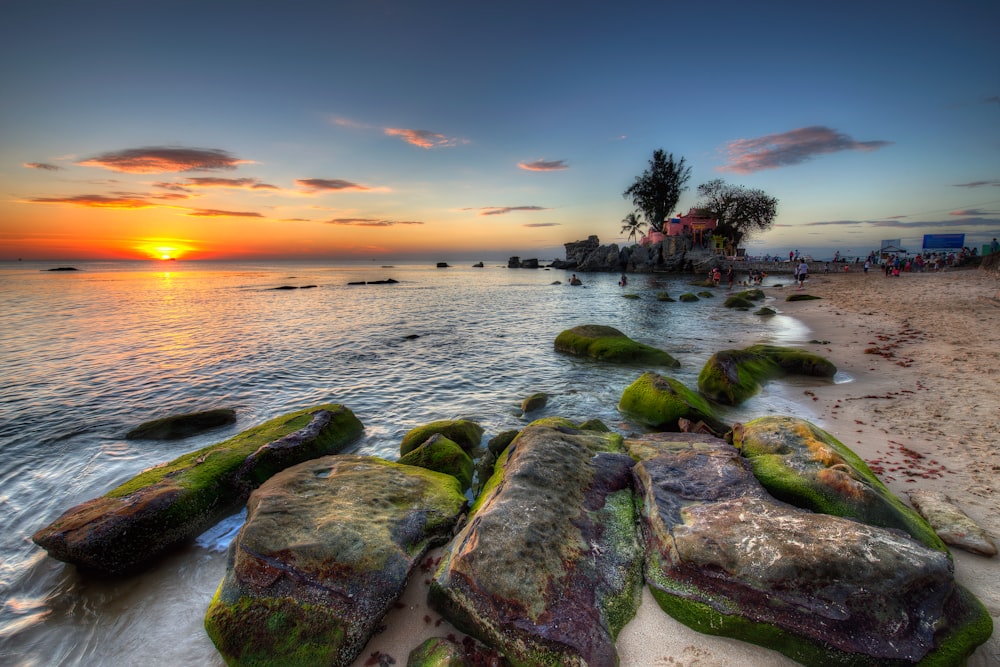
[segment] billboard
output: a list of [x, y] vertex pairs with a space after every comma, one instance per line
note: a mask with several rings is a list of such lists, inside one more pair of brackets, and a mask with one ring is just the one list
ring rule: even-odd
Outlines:
[[923, 249], [959, 249], [964, 247], [964, 234], [925, 234], [923, 238]]
[[901, 239], [891, 239], [887, 240], [881, 240], [881, 249], [884, 249], [888, 247], [897, 248], [901, 248]]

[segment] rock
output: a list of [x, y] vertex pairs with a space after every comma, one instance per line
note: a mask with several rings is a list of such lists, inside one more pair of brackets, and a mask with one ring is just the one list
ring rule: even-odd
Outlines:
[[753, 301], [761, 300], [765, 298], [765, 293], [761, 289], [755, 288], [751, 288], [753, 289], [744, 290], [740, 292], [735, 295], [748, 300]]
[[459, 445], [468, 453], [480, 445], [483, 433], [483, 428], [474, 422], [466, 420], [440, 420], [413, 428], [403, 437], [400, 447], [400, 454], [404, 455], [416, 448], [433, 435], [437, 433], [443, 435]]
[[78, 271], [79, 269], [75, 267], [57, 267], [53, 268], [45, 269], [45, 271], [52, 272], [69, 272]]
[[728, 296], [724, 303], [725, 307], [729, 308], [748, 309], [753, 307], [754, 303], [750, 300], [738, 295]]
[[534, 393], [522, 400], [521, 405], [522, 414], [526, 414], [543, 408], [547, 405], [548, 399], [548, 395], [542, 392]]
[[701, 298], [715, 298], [716, 295], [712, 292], [708, 291], [701, 291], [697, 293], [697, 296]]
[[500, 655], [467, 636], [461, 643], [451, 638], [433, 637], [426, 640], [410, 652], [407, 662], [405, 667], [503, 667], [507, 664]]
[[436, 265], [437, 268], [450, 268], [450, 265], [446, 262], [438, 262]]
[[909, 491], [909, 499], [919, 514], [924, 517], [939, 537], [947, 544], [958, 547], [975, 554], [991, 557], [997, 554], [997, 547], [987, 533], [950, 500], [946, 493], [924, 490]]
[[382, 618], [403, 591], [409, 574], [429, 548], [446, 541], [466, 504], [454, 477], [358, 454], [323, 457], [288, 469], [261, 486], [249, 499], [247, 521], [230, 547], [226, 573], [208, 609], [204, 623], [209, 636], [229, 665], [348, 665], [359, 656]]
[[401, 457], [398, 462], [402, 464], [420, 467], [452, 476], [459, 480], [461, 487], [463, 491], [470, 489], [472, 485], [473, 474], [475, 469], [472, 458], [464, 451], [462, 447], [439, 433], [434, 433], [422, 444]]
[[484, 268], [484, 263], [481, 261], [472, 265], [473, 268]]
[[822, 298], [817, 296], [806, 294], [791, 294], [786, 297], [786, 302], [803, 301], [820, 299]]
[[664, 291], [656, 292], [656, 299], [659, 301], [674, 301], [670, 296], [668, 292]]
[[947, 548], [934, 532], [931, 526], [890, 491], [855, 453], [831, 435], [807, 421], [791, 417], [761, 417], [733, 428], [733, 443], [747, 460], [755, 476], [772, 496], [793, 505], [814, 511], [854, 519], [873, 525], [904, 531], [929, 548], [947, 552]]
[[636, 516], [630, 485], [631, 459], [622, 452], [620, 435], [579, 430], [568, 420], [551, 418], [534, 422], [505, 450], [487, 487], [470, 512], [470, 520], [447, 547], [430, 587], [428, 602], [459, 629], [500, 650], [511, 663], [529, 665], [614, 665], [618, 663], [614, 642], [619, 631], [633, 616], [639, 604], [642, 556], [635, 527]]
[[235, 423], [236, 419], [235, 411], [231, 409], [216, 409], [205, 411], [171, 416], [146, 422], [129, 431], [125, 436], [126, 439], [137, 439], [168, 440], [185, 438], [222, 426]]
[[615, 363], [629, 363], [677, 367], [681, 364], [666, 352], [657, 348], [634, 341], [615, 328], [601, 325], [581, 325], [560, 333], [555, 340], [554, 346], [556, 351], [580, 356], [584, 356]]
[[831, 378], [836, 374], [836, 366], [821, 356], [799, 349], [765, 345], [756, 345], [740, 350], [723, 350], [712, 355], [701, 370], [698, 379], [699, 390], [712, 400], [729, 405], [737, 405], [758, 392], [762, 384], [786, 374]]
[[678, 297], [681, 302], [695, 302], [700, 300], [699, 297], [692, 293], [688, 292], [682, 294]]
[[756, 315], [761, 316], [771, 316], [776, 314], [776, 311], [768, 307], [763, 307], [753, 313]]
[[103, 574], [118, 574], [138, 570], [173, 547], [193, 538], [225, 517], [237, 512], [254, 489], [277, 472], [308, 459], [336, 452], [359, 437], [364, 427], [351, 411], [343, 406], [328, 404], [305, 409], [274, 419], [222, 442], [182, 456], [164, 465], [150, 469], [102, 496], [69, 509], [51, 524], [36, 533], [32, 539], [54, 558]]
[[618, 406], [622, 412], [645, 426], [672, 431], [681, 431], [679, 420], [684, 419], [694, 422], [704, 422], [718, 433], [725, 433], [729, 427], [714, 416], [714, 412], [709, 403], [701, 396], [689, 389], [676, 379], [659, 375], [651, 372], [646, 372], [624, 390]]
[[643, 443], [651, 456], [637, 463], [632, 472], [641, 501], [642, 525], [647, 547], [646, 579], [658, 604], [673, 617], [698, 631], [740, 639], [772, 648], [805, 665], [958, 664], [992, 633], [992, 621], [984, 607], [954, 581], [952, 564], [946, 553], [926, 548], [903, 533], [850, 520], [802, 510], [773, 499], [761, 487], [735, 449], [721, 441], [698, 440], [691, 443]]
[[626, 299], [637, 300], [641, 298], [640, 295], [633, 293], [625, 293], [627, 294], [622, 294], [621, 296]]

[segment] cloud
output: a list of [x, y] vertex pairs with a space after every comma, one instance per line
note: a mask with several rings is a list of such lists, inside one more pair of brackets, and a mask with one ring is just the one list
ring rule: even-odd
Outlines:
[[50, 171], [58, 171], [64, 169], [61, 166], [48, 163], [34, 162], [24, 163], [23, 164], [24, 167], [34, 169]]
[[983, 227], [1000, 228], [1000, 219], [994, 218], [975, 217], [975, 218], [917, 221], [907, 222], [893, 219], [883, 220], [854, 220], [818, 221], [786, 226], [790, 227], [843, 226], [867, 226], [881, 228], [913, 229], [928, 228], [946, 228]]
[[356, 183], [341, 179], [325, 179], [312, 178], [308, 179], [296, 179], [296, 184], [314, 191], [341, 191], [345, 190], [362, 191], [370, 190], [371, 188]]
[[550, 223], [529, 223], [522, 225], [525, 227], [534, 228], [545, 227], [549, 227], [560, 226], [561, 223], [548, 222]]
[[85, 207], [102, 208], [136, 209], [152, 207], [158, 205], [142, 198], [133, 196], [77, 195], [78, 196], [64, 197], [38, 198], [28, 200], [29, 203], [47, 203], [76, 205]]
[[823, 126], [812, 126], [752, 139], [739, 139], [729, 142], [726, 147], [727, 161], [719, 170], [744, 174], [803, 163], [817, 156], [848, 150], [873, 151], [892, 144], [892, 142], [878, 140], [859, 142], [844, 134]]
[[966, 183], [959, 184], [955, 184], [955, 187], [960, 187], [973, 188], [985, 186], [995, 186], [1000, 187], [1000, 180], [995, 180], [991, 181], [978, 181]]
[[478, 210], [480, 215], [500, 215], [518, 211], [538, 211], [549, 210], [548, 208], [539, 206], [514, 206], [512, 207], [483, 207], [478, 209], [466, 208], [460, 210]]
[[215, 177], [192, 177], [185, 180], [183, 185], [191, 187], [200, 187], [205, 188], [214, 187], [227, 188], [280, 190], [276, 186], [261, 182], [255, 178], [240, 178], [234, 179]]
[[425, 223], [418, 221], [407, 221], [391, 220], [368, 218], [337, 218], [325, 221], [327, 224], [347, 226], [374, 227], [389, 227], [399, 225], [422, 225]]
[[980, 209], [964, 209], [950, 212], [950, 215], [955, 216], [978, 216], [989, 215], [992, 213], [989, 211], [984, 211]]
[[1000, 105], [1000, 96], [989, 96], [991, 97], [984, 98], [984, 102], [990, 104], [995, 104]]
[[236, 211], [231, 211], [215, 209], [190, 209], [189, 216], [204, 217], [241, 217], [264, 218], [262, 214], [256, 212]]
[[154, 146], [109, 152], [81, 161], [79, 165], [105, 168], [112, 171], [130, 173], [163, 173], [197, 171], [231, 170], [242, 164], [247, 164], [251, 161], [238, 159], [222, 149], [204, 149]]
[[519, 168], [530, 171], [556, 171], [568, 169], [569, 167], [565, 160], [556, 160], [552, 161], [540, 160], [536, 160], [532, 162], [522, 162], [517, 164]]
[[452, 147], [460, 143], [464, 143], [466, 141], [446, 136], [442, 134], [424, 130], [396, 128], [385, 128], [384, 133], [389, 136], [400, 137], [406, 142], [419, 147], [427, 149], [443, 147]]

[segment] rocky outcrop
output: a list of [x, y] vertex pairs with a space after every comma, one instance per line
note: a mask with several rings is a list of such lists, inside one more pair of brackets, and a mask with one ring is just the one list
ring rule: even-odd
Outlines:
[[674, 368], [679, 367], [680, 363], [665, 351], [633, 340], [620, 331], [610, 326], [598, 325], [581, 325], [562, 332], [555, 338], [554, 347], [556, 351], [577, 356], [583, 356], [614, 363], [627, 363], [664, 366]]
[[223, 518], [239, 511], [253, 490], [277, 472], [302, 461], [338, 451], [359, 437], [364, 427], [351, 411], [343, 406], [330, 404], [313, 407], [283, 416], [241, 433], [223, 442], [185, 455], [166, 464], [146, 471], [103, 496], [69, 509], [51, 524], [37, 532], [32, 539], [54, 558], [103, 574], [115, 574], [137, 570], [180, 543], [192, 539]]
[[521, 402], [521, 407], [522, 415], [544, 408], [548, 402], [548, 395], [543, 392], [536, 392], [523, 399]]
[[668, 237], [660, 242], [647, 245], [631, 245], [620, 248], [617, 244], [602, 246], [597, 236], [590, 236], [587, 240], [565, 243], [565, 260], [555, 260], [550, 266], [555, 268], [588, 272], [609, 272], [625, 271], [631, 273], [673, 272], [690, 271], [693, 266], [685, 240], [679, 237]]
[[945, 493], [927, 490], [915, 490], [908, 493], [911, 502], [919, 514], [926, 519], [936, 533], [945, 543], [982, 556], [991, 557], [997, 555], [997, 548], [990, 536], [954, 503]]
[[565, 419], [544, 419], [532, 423], [506, 448], [486, 489], [473, 507], [469, 521], [447, 548], [430, 587], [429, 603], [461, 630], [500, 650], [513, 664], [616, 665], [615, 637], [636, 611], [640, 599], [642, 555], [635, 526], [635, 510], [630, 484], [632, 460], [621, 451], [621, 435], [580, 429]]
[[736, 449], [722, 441], [710, 442], [703, 435], [688, 443], [679, 436], [676, 442], [625, 441], [626, 448], [641, 460], [633, 470], [641, 511], [647, 558], [645, 576], [655, 599], [667, 613], [698, 631], [737, 638], [773, 648], [806, 665], [853, 664], [957, 664], [992, 632], [992, 623], [984, 607], [954, 581], [952, 564], [946, 553], [928, 548], [903, 533], [843, 518], [810, 512], [774, 499], [762, 487]]
[[200, 412], [169, 416], [143, 423], [126, 433], [126, 439], [139, 439], [168, 440], [185, 438], [222, 426], [235, 423], [236, 419], [235, 411], [231, 409], [215, 409]]
[[906, 532], [929, 548], [947, 552], [946, 547], [928, 523], [891, 492], [868, 467], [862, 459], [830, 434], [807, 421], [791, 417], [776, 416], [759, 418], [733, 428], [733, 443], [748, 462], [753, 473], [770, 494], [779, 499], [810, 510], [858, 520], [871, 525], [897, 529]]
[[409, 573], [430, 547], [447, 541], [466, 502], [454, 477], [419, 468], [358, 455], [339, 455], [307, 462], [278, 474], [253, 493], [248, 504], [247, 521], [230, 548], [226, 574], [206, 613], [205, 628], [228, 665], [348, 665], [358, 656], [383, 617], [403, 591]]
[[699, 390], [710, 399], [723, 404], [737, 405], [758, 392], [763, 384], [774, 378], [789, 374], [831, 378], [836, 374], [836, 366], [821, 356], [798, 349], [766, 345], [755, 345], [741, 350], [723, 350], [712, 355], [701, 370], [698, 379]]
[[402, 464], [421, 467], [438, 472], [451, 475], [458, 479], [463, 491], [471, 488], [475, 467], [472, 459], [462, 447], [439, 433], [435, 433], [419, 446], [400, 457], [398, 462]]
[[717, 433], [725, 433], [728, 429], [727, 425], [715, 417], [713, 410], [707, 400], [675, 379], [650, 372], [646, 372], [624, 390], [618, 406], [621, 411], [645, 426], [670, 431], [682, 431], [681, 425], [683, 420], [693, 423], [701, 422]]

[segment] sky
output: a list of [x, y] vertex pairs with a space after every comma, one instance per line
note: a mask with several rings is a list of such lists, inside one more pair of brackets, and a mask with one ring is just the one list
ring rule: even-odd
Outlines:
[[343, 0], [213, 1], [4, 0], [0, 5], [0, 259], [307, 259], [314, 260], [563, 258], [563, 244], [597, 235], [603, 243], [626, 243], [621, 221], [634, 207], [622, 194], [661, 148], [692, 168], [678, 213], [698, 205], [697, 185], [719, 178], [778, 198], [774, 227], [750, 240], [747, 253], [866, 254], [889, 238], [919, 252], [924, 234], [964, 233], [969, 247], [1000, 236], [1000, 7], [996, 0], [837, 2], [636, 2]]

